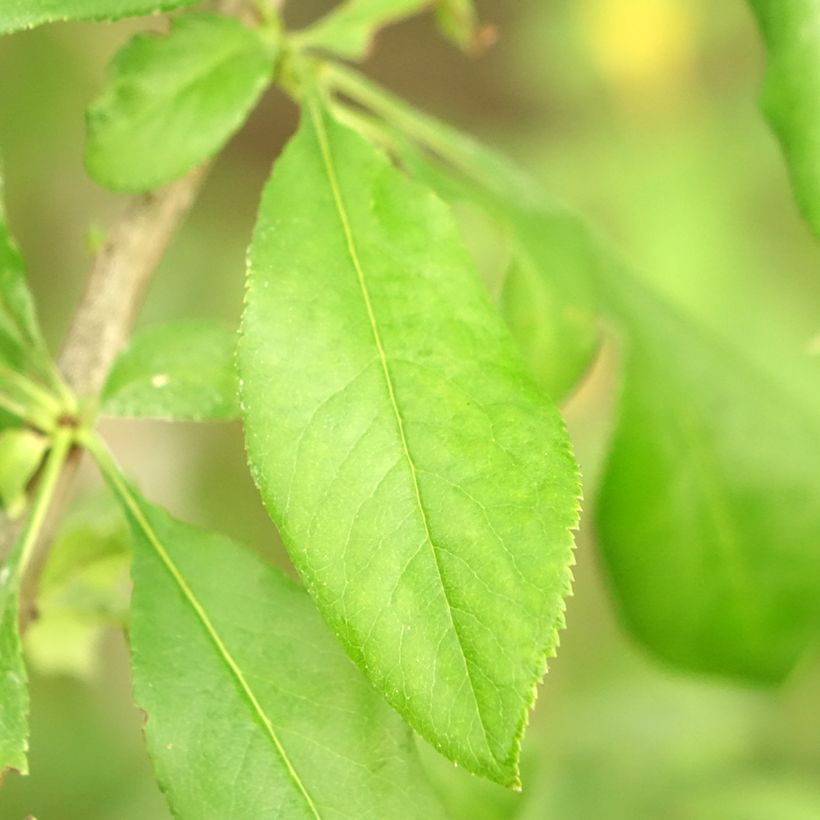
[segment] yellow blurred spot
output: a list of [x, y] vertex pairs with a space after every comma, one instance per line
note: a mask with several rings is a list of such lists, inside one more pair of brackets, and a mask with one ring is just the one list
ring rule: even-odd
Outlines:
[[691, 0], [582, 0], [581, 7], [583, 32], [595, 61], [614, 93], [628, 104], [653, 107], [667, 107], [672, 98], [684, 93], [692, 81], [696, 58], [697, 13]]

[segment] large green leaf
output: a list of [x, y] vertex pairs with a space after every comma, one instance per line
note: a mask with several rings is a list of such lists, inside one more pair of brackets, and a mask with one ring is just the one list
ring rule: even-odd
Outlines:
[[598, 311], [594, 279], [604, 257], [597, 241], [576, 217], [549, 199], [521, 170], [504, 157], [445, 124], [416, 110], [356, 72], [334, 66], [327, 71], [330, 89], [351, 97], [381, 118], [375, 123], [339, 101], [339, 109], [360, 131], [376, 140], [385, 140], [402, 165], [452, 204], [468, 203], [486, 213], [503, 235], [484, 238], [484, 225], [472, 230], [484, 239], [473, 253], [480, 264], [493, 256], [486, 245], [508, 245], [503, 270], [481, 271], [537, 381], [556, 400], [565, 396], [587, 369], [599, 345]]
[[114, 20], [129, 16], [145, 15], [191, 5], [199, 0], [4, 0], [0, 13], [0, 34], [26, 29], [52, 22], [79, 20]]
[[446, 207], [424, 187], [406, 178], [364, 140], [332, 119], [310, 95], [299, 133], [284, 152], [265, 191], [249, 259], [248, 291], [239, 356], [249, 458], [261, 493], [311, 594], [350, 654], [403, 716], [443, 753], [473, 771], [507, 784], [516, 784], [520, 737], [548, 654], [554, 651], [570, 581], [572, 529], [578, 522], [578, 474], [561, 417], [526, 373], [512, 340], [475, 273]]
[[168, 35], [139, 34], [113, 60], [107, 86], [102, 96], [89, 107], [86, 164], [90, 174], [101, 183], [116, 190], [146, 191], [164, 184], [185, 173], [215, 154], [241, 125], [270, 80], [274, 64], [274, 50], [259, 34], [233, 18], [204, 14], [179, 17]]
[[135, 333], [115, 363], [104, 387], [102, 398], [102, 412], [108, 415], [141, 418], [159, 418], [171, 420], [206, 421], [228, 420], [239, 417], [239, 410], [234, 361], [236, 334], [217, 324], [199, 320], [187, 320], [143, 329]]
[[762, 98], [763, 109], [784, 148], [798, 203], [815, 233], [820, 234], [820, 4], [815, 0], [748, 0], [759, 22], [767, 49], [767, 66]]
[[354, 668], [327, 630], [305, 592], [279, 572], [223, 536], [206, 533], [175, 520], [137, 496], [115, 472], [108, 471], [129, 518], [134, 542], [131, 632], [135, 700], [147, 715], [146, 736], [159, 781], [176, 816], [187, 818], [330, 818], [441, 817], [441, 813], [425, 782], [409, 730]]
[[659, 655], [684, 668], [764, 681], [783, 679], [812, 641], [816, 641], [820, 624], [820, 425], [816, 388], [812, 404], [807, 404], [806, 395], [774, 382], [749, 362], [644, 290], [635, 280], [622, 272], [609, 283], [608, 296], [615, 317], [624, 327], [623, 389], [618, 423], [598, 503], [597, 520], [600, 543], [620, 607], [635, 633]]
[[414, 15], [431, 4], [433, 0], [346, 0], [303, 32], [296, 35], [300, 45], [336, 54], [348, 59], [358, 60], [366, 56], [374, 38], [379, 29], [402, 18]]

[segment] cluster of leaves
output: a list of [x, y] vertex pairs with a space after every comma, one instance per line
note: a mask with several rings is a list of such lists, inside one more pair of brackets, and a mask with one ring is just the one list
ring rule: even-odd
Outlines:
[[[421, 772], [409, 727], [466, 770], [517, 787], [520, 742], [538, 682], [556, 648], [571, 579], [572, 531], [578, 524], [580, 483], [569, 440], [556, 405], [583, 379], [608, 327], [621, 344], [623, 385], [611, 452], [596, 507], [599, 541], [615, 597], [636, 637], [678, 667], [760, 681], [778, 681], [788, 674], [820, 627], [820, 559], [809, 549], [820, 531], [820, 487], [814, 475], [820, 447], [820, 417], [802, 391], [772, 381], [743, 357], [647, 291], [578, 219], [553, 203], [503, 158], [403, 103], [336, 59], [361, 59], [379, 26], [427, 8], [426, 0], [348, 0], [304, 31], [285, 34], [272, 7], [261, 2], [253, 26], [219, 14], [181, 14], [165, 35], [139, 34], [114, 58], [104, 92], [88, 112], [87, 168], [96, 181], [116, 191], [145, 192], [184, 175], [219, 152], [272, 82], [281, 85], [302, 107], [301, 123], [266, 184], [248, 257], [246, 306], [239, 335], [206, 323], [181, 322], [136, 333], [114, 367], [101, 396], [81, 402], [64, 386], [41, 341], [20, 258], [0, 217], [0, 498], [9, 519], [26, 514], [20, 537], [0, 571], [0, 767], [26, 771], [27, 698], [18, 619], [18, 589], [56, 482], [71, 446], [91, 452], [125, 513], [131, 533], [133, 594], [128, 615], [106, 604], [106, 618], [128, 618], [136, 703], [147, 713], [146, 737], [158, 779], [179, 817], [435, 817], [442, 813]], [[224, 536], [194, 530], [145, 500], [121, 473], [93, 427], [99, 414], [204, 421], [243, 419], [251, 473], [305, 586], [304, 590]], [[0, 13], [0, 32], [62, 19], [107, 19], [191, 5], [183, 0], [21, 0]], [[434, 4], [444, 33], [465, 47], [479, 36], [469, 2], [446, 0]], [[457, 216], [479, 211], [502, 251], [491, 265], [470, 256]], [[778, 14], [755, 2], [777, 55], [797, 48]], [[122, 551], [102, 549], [76, 561], [80, 566], [122, 567]], [[785, 141], [809, 149], [805, 129], [788, 126]], [[72, 573], [65, 566], [46, 575], [46, 592]], [[791, 68], [771, 72], [792, 84]]]

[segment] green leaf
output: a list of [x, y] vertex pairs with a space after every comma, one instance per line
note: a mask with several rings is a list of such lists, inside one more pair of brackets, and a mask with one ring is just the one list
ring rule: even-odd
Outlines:
[[168, 35], [139, 34], [118, 53], [111, 65], [107, 86], [102, 96], [89, 107], [87, 121], [86, 167], [97, 181], [115, 190], [140, 192], [156, 188], [186, 173], [216, 153], [242, 124], [271, 79], [274, 65], [273, 49], [258, 33], [232, 18], [204, 14], [179, 17]]
[[478, 44], [478, 20], [473, 0], [439, 0], [436, 6], [436, 18], [440, 29], [443, 34], [466, 52], [472, 49]]
[[307, 29], [299, 33], [296, 38], [301, 46], [329, 52], [351, 60], [361, 60], [366, 56], [379, 29], [406, 17], [412, 16], [431, 5], [432, 0], [346, 0]]
[[33, 352], [38, 356], [45, 351], [45, 345], [38, 324], [33, 300], [27, 284], [24, 263], [8, 229], [4, 205], [3, 179], [0, 173], [0, 360], [19, 366], [26, 356]]
[[129, 594], [128, 571], [130, 564], [129, 531], [119, 508], [108, 495], [83, 503], [64, 521], [50, 549], [48, 560], [38, 587], [36, 602], [37, 616], [25, 633], [24, 647], [27, 661], [43, 675], [69, 675], [86, 679], [92, 679], [98, 669], [100, 658], [100, 642], [106, 628], [123, 625], [127, 620]]
[[0, 507], [4, 508], [9, 516], [13, 518], [22, 511], [25, 505], [25, 489], [41, 462], [48, 445], [47, 439], [37, 432], [24, 428], [11, 428], [0, 432]]
[[817, 635], [820, 624], [820, 555], [816, 549], [820, 530], [820, 432], [816, 386], [811, 405], [803, 395], [775, 382], [730, 348], [655, 298], [622, 270], [609, 282], [607, 298], [624, 329], [623, 386], [619, 418], [597, 506], [597, 531], [605, 560], [623, 616], [639, 638], [657, 654], [682, 668], [763, 681], [782, 680]]
[[147, 714], [146, 737], [160, 783], [176, 816], [195, 818], [329, 818], [442, 817], [425, 781], [410, 732], [344, 656], [303, 590], [279, 572], [225, 537], [204, 532], [175, 520], [137, 496], [116, 473], [108, 472], [129, 517], [134, 543], [131, 635], [135, 700]]
[[0, 34], [32, 28], [46, 23], [79, 20], [116, 20], [124, 17], [146, 15], [191, 5], [199, 0], [4, 0], [3, 7], [0, 11]]
[[29, 700], [26, 675], [18, 627], [18, 605], [17, 582], [14, 563], [10, 560], [0, 566], [0, 778], [9, 768], [27, 775], [28, 723]]
[[138, 330], [116, 361], [103, 390], [102, 412], [108, 415], [141, 418], [196, 421], [218, 421], [236, 419], [239, 415], [234, 359], [236, 333], [208, 321], [188, 320]]
[[238, 356], [250, 463], [261, 493], [311, 594], [350, 654], [406, 720], [442, 752], [470, 770], [506, 784], [516, 784], [520, 737], [548, 654], [554, 651], [570, 584], [571, 532], [578, 519], [578, 476], [561, 416], [529, 377], [512, 340], [477, 277], [447, 208], [425, 188], [405, 177], [358, 135], [334, 121], [309, 95], [300, 131], [280, 158], [264, 194], [250, 255], [247, 298]]
[[469, 202], [479, 207], [494, 219], [506, 234], [511, 256], [500, 276], [494, 275], [490, 288], [533, 376], [554, 400], [560, 400], [573, 388], [590, 365], [599, 346], [600, 337], [595, 282], [602, 257], [597, 243], [578, 219], [568, 212], [545, 201], [541, 204], [523, 203], [494, 179], [495, 191], [438, 164], [410, 146], [404, 145], [399, 152], [402, 162], [414, 176], [426, 182], [450, 202]]
[[815, 233], [820, 235], [820, 5], [814, 0], [749, 0], [759, 22], [767, 50], [767, 65], [762, 97], [763, 109], [785, 152], [798, 204]]

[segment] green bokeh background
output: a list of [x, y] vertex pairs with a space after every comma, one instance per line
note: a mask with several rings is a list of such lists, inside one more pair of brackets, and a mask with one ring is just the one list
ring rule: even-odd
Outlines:
[[[466, 58], [438, 37], [429, 19], [412, 20], [384, 33], [366, 67], [373, 75], [414, 102], [512, 151], [556, 197], [590, 218], [656, 289], [731, 340], [766, 367], [776, 366], [779, 350], [809, 346], [820, 330], [820, 250], [797, 214], [778, 147], [755, 107], [764, 58], [752, 19], [742, 0], [492, 0], [477, 3], [483, 19], [497, 26], [498, 44], [477, 59]], [[676, 673], [651, 658], [624, 633], [601, 577], [590, 525], [579, 536], [575, 587], [558, 656], [544, 682], [524, 747], [523, 794], [514, 794], [471, 777], [423, 749], [424, 758], [453, 818], [744, 820], [820, 819], [820, 658], [808, 657], [779, 691], [755, 690]], [[9, 218], [26, 258], [48, 340], [57, 350], [83, 286], [95, 237], [114, 219], [123, 202], [89, 181], [82, 167], [83, 110], [100, 88], [107, 59], [144, 21], [106, 26], [60, 24], [0, 41], [0, 148], [4, 157]], [[130, 705], [126, 645], [113, 629], [102, 637], [97, 662], [82, 678], [33, 672], [31, 777], [8, 777], [0, 790], [0, 818], [52, 820], [152, 820], [169, 816], [141, 743], [141, 717]], [[241, 309], [244, 255], [263, 178], [295, 124], [296, 109], [277, 92], [271, 92], [220, 160], [150, 289], [140, 323], [205, 316], [236, 325]], [[187, 520], [222, 530], [284, 564], [286, 559], [247, 474], [238, 425], [205, 426], [110, 422], [105, 429], [114, 449], [148, 496]], [[584, 385], [565, 406], [591, 500], [605, 447], [617, 383], [615, 354], [607, 347]], [[296, 26], [332, 4], [299, 0], [287, 12]], [[102, 491], [88, 469], [79, 494], [92, 497]]]

